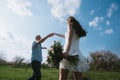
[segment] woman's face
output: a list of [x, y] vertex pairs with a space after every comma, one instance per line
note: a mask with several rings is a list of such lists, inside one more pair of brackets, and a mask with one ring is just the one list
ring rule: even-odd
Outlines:
[[67, 24], [71, 23], [70, 22], [70, 18], [67, 19]]
[[73, 20], [71, 19], [73, 18], [68, 18], [67, 21], [68, 26], [69, 25], [74, 24]]

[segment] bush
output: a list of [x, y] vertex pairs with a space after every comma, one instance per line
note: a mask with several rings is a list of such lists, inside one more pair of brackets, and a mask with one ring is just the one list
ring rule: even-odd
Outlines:
[[53, 45], [51, 45], [50, 49], [48, 51], [48, 56], [47, 61], [50, 66], [51, 64], [51, 67], [54, 67], [59, 68], [59, 63], [62, 59], [62, 58], [61, 54], [62, 56], [63, 47], [60, 42], [61, 41], [54, 41]]

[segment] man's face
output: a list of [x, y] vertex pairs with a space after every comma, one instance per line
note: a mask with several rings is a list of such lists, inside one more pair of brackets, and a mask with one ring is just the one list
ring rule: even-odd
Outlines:
[[36, 37], [36, 40], [40, 40], [41, 38], [40, 34], [39, 36], [38, 34]]

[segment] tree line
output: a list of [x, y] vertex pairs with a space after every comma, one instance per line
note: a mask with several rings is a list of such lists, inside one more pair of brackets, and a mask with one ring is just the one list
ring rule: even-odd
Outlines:
[[[87, 58], [87, 61], [91, 68], [90, 70], [99, 71], [99, 70], [110, 71], [120, 71], [120, 57], [119, 55], [114, 53], [110, 51], [104, 50], [98, 50], [100, 51], [90, 52], [89, 56], [91, 57]], [[18, 68], [26, 68], [31, 67], [31, 66], [30, 62], [25, 62], [25, 60], [24, 62], [25, 58], [18, 56], [16, 56], [13, 60], [13, 62], [8, 62], [5, 60], [5, 56], [2, 55], [4, 54], [0, 54], [0, 66], [6, 65], [10, 65], [11, 67]], [[53, 64], [50, 65], [50, 63], [43, 63], [42, 66], [42, 68], [45, 68], [56, 67], [51, 65]]]

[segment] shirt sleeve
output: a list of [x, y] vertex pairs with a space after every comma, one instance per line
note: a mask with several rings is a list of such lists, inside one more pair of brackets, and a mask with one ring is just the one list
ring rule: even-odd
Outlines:
[[36, 42], [35, 40], [32, 45], [34, 47], [35, 47], [37, 43]]

